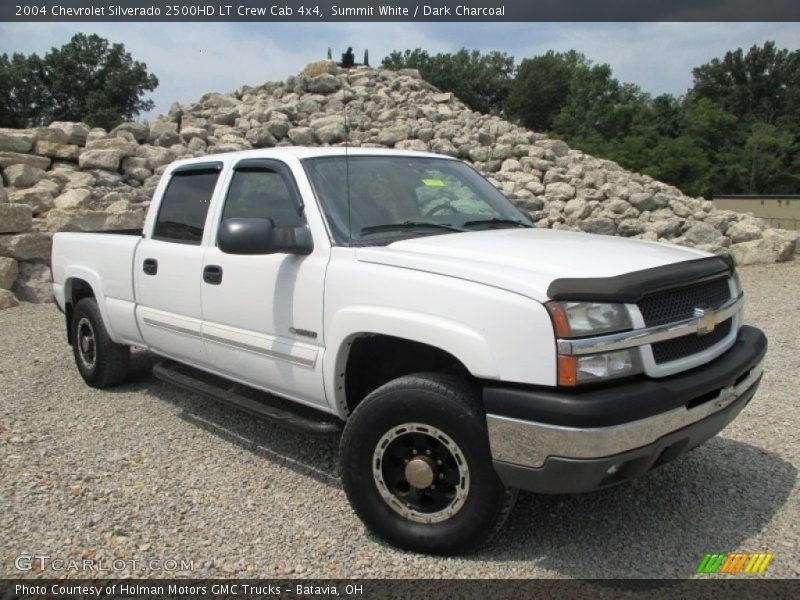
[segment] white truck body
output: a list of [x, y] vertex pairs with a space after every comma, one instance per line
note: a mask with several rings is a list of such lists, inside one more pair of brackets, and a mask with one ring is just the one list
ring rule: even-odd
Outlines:
[[[724, 303], [712, 311], [703, 305], [687, 318], [673, 324], [650, 326], [635, 301], [622, 301], [634, 331], [585, 339], [559, 339], [548, 306], [558, 281], [586, 281], [627, 282], [637, 273], [670, 273], [684, 265], [702, 265], [716, 259], [704, 252], [665, 244], [528, 227], [494, 228], [409, 236], [384, 244], [337, 243], [332, 232], [335, 226], [303, 161], [313, 158], [407, 157], [411, 159], [455, 160], [422, 153], [364, 149], [285, 148], [226, 154], [176, 162], [167, 168], [157, 189], [141, 235], [64, 233], [54, 235], [52, 266], [56, 301], [69, 318], [77, 300], [88, 295], [95, 299], [109, 336], [116, 344], [144, 348], [175, 361], [290, 400], [347, 421], [360, 398], [348, 397], [348, 363], [353, 342], [366, 336], [380, 336], [431, 347], [450, 356], [485, 390], [486, 420], [495, 465], [538, 471], [548, 459], [556, 462], [574, 447], [574, 460], [606, 457], [656, 443], [680, 429], [726, 409], [746, 391], [751, 397], [760, 376], [760, 360], [748, 355], [747, 370], [737, 362], [735, 380], [739, 387], [715, 405], [705, 404], [691, 412], [690, 404], [606, 429], [602, 413], [588, 426], [570, 426], [572, 417], [543, 424], [520, 416], [519, 402], [511, 397], [522, 388], [550, 403], [549, 390], [559, 390], [559, 360], [584, 355], [594, 346], [611, 349], [634, 347], [648, 386], [710, 363], [742, 343], [741, 294], [730, 270], [713, 276], [726, 276]], [[255, 161], [265, 161], [293, 185], [314, 248], [305, 253], [235, 254], [221, 251], [219, 239], [224, 207], [236, 172]], [[210, 166], [218, 173], [202, 228], [194, 243], [174, 243], [155, 236], [162, 201], [173, 178]], [[680, 332], [702, 335], [724, 320], [729, 328], [712, 346], [665, 362], [656, 360], [650, 343], [674, 338]], [[573, 483], [519, 484], [538, 491], [579, 491], [600, 486]], [[508, 414], [491, 414], [490, 391], [503, 388], [511, 404]], [[514, 477], [497, 467], [503, 481], [516, 486]], [[444, 186], [444, 182], [430, 178], [424, 185]], [[600, 390], [591, 401], [607, 402]], [[733, 379], [718, 389], [734, 390]], [[557, 401], [573, 403], [568, 394]]]

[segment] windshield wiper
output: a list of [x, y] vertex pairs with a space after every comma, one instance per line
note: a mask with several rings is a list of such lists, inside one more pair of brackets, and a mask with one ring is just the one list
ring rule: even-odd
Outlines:
[[430, 222], [418, 221], [406, 221], [399, 223], [390, 223], [364, 227], [360, 231], [360, 235], [377, 232], [400, 230], [407, 230], [419, 228], [424, 228], [443, 229], [452, 231], [462, 232], [466, 230], [450, 225]]
[[532, 226], [518, 220], [501, 218], [493, 218], [489, 219], [473, 220], [464, 223], [462, 227], [466, 227], [478, 225], [511, 225], [519, 227], [529, 228]]

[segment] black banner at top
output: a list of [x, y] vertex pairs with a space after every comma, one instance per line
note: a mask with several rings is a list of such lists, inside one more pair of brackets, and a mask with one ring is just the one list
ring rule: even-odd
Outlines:
[[0, 21], [17, 22], [84, 22], [101, 21], [130, 22], [162, 21], [319, 22], [363, 22], [370, 21], [443, 22], [454, 21], [537, 22], [558, 21], [581, 22], [599, 21], [612, 22], [681, 21], [688, 22], [711, 21], [800, 21], [800, 1], [796, 0], [422, 0], [223, 0], [219, 1], [197, 0], [4, 0], [0, 5]]

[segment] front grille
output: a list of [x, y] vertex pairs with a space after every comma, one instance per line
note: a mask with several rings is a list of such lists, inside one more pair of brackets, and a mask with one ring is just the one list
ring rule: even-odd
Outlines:
[[716, 309], [730, 299], [730, 291], [727, 278], [721, 278], [645, 296], [638, 305], [647, 327], [684, 320], [693, 317], [695, 308]]
[[729, 319], [717, 325], [713, 332], [704, 335], [692, 334], [652, 344], [652, 350], [656, 364], [661, 364], [673, 361], [705, 351], [723, 340], [730, 333], [733, 319]]

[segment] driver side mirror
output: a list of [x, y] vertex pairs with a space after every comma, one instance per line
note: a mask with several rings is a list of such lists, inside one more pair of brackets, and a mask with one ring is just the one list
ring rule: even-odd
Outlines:
[[228, 254], [247, 255], [261, 255], [281, 253], [305, 255], [310, 254], [313, 249], [313, 242], [310, 230], [306, 227], [275, 227], [273, 220], [268, 218], [231, 218], [221, 222], [218, 234], [218, 245], [221, 251]]

